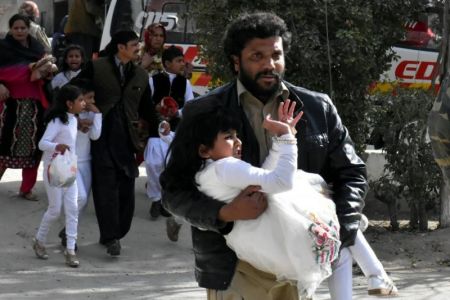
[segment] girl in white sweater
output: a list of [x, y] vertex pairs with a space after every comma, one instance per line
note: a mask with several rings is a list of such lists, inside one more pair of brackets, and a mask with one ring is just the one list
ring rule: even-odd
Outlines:
[[52, 79], [51, 84], [53, 89], [61, 88], [63, 86], [79, 74], [84, 65], [85, 59], [85, 55], [84, 51], [82, 47], [78, 45], [73, 44], [67, 46], [64, 51], [63, 55], [63, 59], [61, 63], [61, 71]]
[[74, 86], [68, 84], [61, 88], [52, 107], [49, 111], [45, 119], [47, 126], [45, 133], [39, 143], [39, 147], [43, 152], [44, 170], [43, 174], [44, 184], [46, 189], [49, 205], [43, 217], [36, 236], [33, 240], [33, 248], [37, 257], [43, 259], [48, 259], [48, 255], [45, 247], [46, 240], [51, 224], [59, 218], [63, 205], [65, 210], [67, 246], [64, 252], [66, 264], [71, 267], [78, 267], [79, 262], [75, 254], [75, 244], [77, 236], [78, 215], [77, 194], [77, 186], [76, 181], [71, 185], [67, 187], [55, 187], [50, 185], [47, 170], [53, 156], [66, 151], [75, 151], [75, 147], [77, 132], [77, 120], [74, 114], [79, 114], [85, 107], [85, 102], [80, 89]]
[[[78, 129], [77, 133], [75, 154], [77, 155], [77, 173], [76, 178], [78, 190], [78, 202], [79, 217], [86, 206], [90, 194], [92, 181], [91, 160], [91, 140], [95, 141], [100, 137], [102, 125], [102, 114], [96, 106], [95, 103], [95, 93], [93, 84], [89, 80], [76, 78], [69, 83], [81, 89], [86, 105], [84, 110], [78, 115]], [[65, 230], [64, 227], [59, 233], [62, 246], [66, 247], [67, 241]], [[77, 250], [77, 245], [75, 245], [75, 250]]]

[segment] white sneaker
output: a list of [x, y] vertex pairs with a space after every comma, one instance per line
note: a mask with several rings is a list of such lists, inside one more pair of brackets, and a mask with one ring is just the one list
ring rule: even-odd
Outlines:
[[365, 232], [367, 229], [369, 225], [369, 221], [367, 217], [363, 214], [361, 214], [361, 218], [359, 228], [362, 231], [360, 232]]
[[369, 295], [380, 296], [394, 296], [398, 295], [398, 290], [391, 279], [388, 277], [384, 278], [379, 276], [370, 276], [368, 280], [368, 293]]
[[48, 254], [47, 254], [45, 246], [35, 238], [34, 237], [32, 243], [33, 241], [32, 247], [37, 257], [41, 259], [48, 259]]

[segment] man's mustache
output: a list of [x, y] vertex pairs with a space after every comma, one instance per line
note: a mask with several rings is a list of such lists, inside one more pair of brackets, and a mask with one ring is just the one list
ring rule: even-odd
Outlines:
[[256, 74], [255, 78], [256, 80], [262, 77], [263, 76], [271, 76], [275, 78], [279, 81], [281, 78], [281, 74], [275, 71], [263, 71], [265, 72], [260, 72]]

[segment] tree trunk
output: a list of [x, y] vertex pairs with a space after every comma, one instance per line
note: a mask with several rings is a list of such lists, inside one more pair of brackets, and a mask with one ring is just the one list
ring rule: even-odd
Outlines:
[[428, 217], [426, 209], [426, 205], [425, 201], [421, 201], [418, 205], [418, 216], [419, 226], [419, 230], [423, 231], [427, 231], [428, 229]]
[[410, 216], [409, 225], [410, 229], [414, 230], [418, 228], [419, 219], [418, 216], [418, 210], [417, 203], [413, 201], [411, 201], [410, 204]]
[[443, 183], [441, 187], [440, 216], [440, 228], [446, 228], [450, 227], [450, 188], [444, 173], [444, 179]]
[[391, 201], [387, 203], [389, 213], [390, 223], [392, 231], [398, 231], [399, 229], [399, 223], [397, 217], [397, 203], [396, 199]]

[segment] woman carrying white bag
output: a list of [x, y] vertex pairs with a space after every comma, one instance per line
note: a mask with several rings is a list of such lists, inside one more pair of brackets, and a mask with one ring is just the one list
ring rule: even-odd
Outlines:
[[43, 177], [49, 204], [47, 210], [44, 215], [35, 238], [33, 240], [33, 248], [37, 257], [43, 259], [48, 259], [48, 255], [45, 247], [46, 240], [51, 224], [59, 218], [63, 205], [65, 210], [65, 217], [67, 240], [67, 246], [64, 252], [66, 264], [71, 267], [79, 267], [79, 262], [75, 253], [75, 246], [77, 235], [78, 218], [77, 195], [77, 187], [75, 179], [76, 173], [76, 164], [75, 145], [77, 133], [77, 120], [75, 115], [81, 112], [85, 106], [85, 102], [80, 89], [69, 84], [62, 87], [58, 93], [52, 107], [48, 112], [45, 118], [47, 125], [46, 131], [39, 143], [39, 147], [44, 153], [43, 155], [44, 167]]

